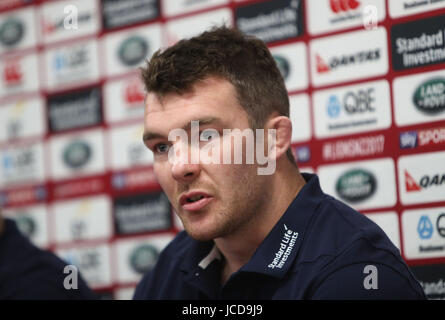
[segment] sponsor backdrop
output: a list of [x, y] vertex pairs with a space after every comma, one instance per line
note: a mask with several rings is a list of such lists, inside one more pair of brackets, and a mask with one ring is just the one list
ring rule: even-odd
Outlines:
[[151, 154], [142, 144], [144, 89], [138, 77], [138, 69], [155, 50], [196, 34], [215, 24], [225, 23], [257, 36], [267, 43], [285, 79], [290, 98], [293, 129], [293, 152], [302, 171], [318, 173], [324, 190], [352, 206], [380, 225], [400, 251], [421, 282], [430, 298], [445, 298], [445, 83], [445, 0], [275, 0], [271, 1], [189, 0], [66, 0], [53, 1], [9, 0], [0, 2], [0, 199], [5, 215], [15, 218], [22, 231], [38, 246], [52, 251], [79, 267], [90, 286], [107, 299], [129, 299], [141, 275], [152, 268], [160, 252], [182, 227], [153, 175]]

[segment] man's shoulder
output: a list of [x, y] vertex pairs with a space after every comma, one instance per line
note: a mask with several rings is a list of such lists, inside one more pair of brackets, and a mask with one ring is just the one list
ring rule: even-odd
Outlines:
[[317, 255], [322, 256], [335, 256], [343, 253], [356, 243], [362, 241], [366, 242], [376, 249], [386, 251], [389, 253], [398, 255], [399, 251], [380, 227], [370, 219], [344, 203], [328, 195], [325, 195], [314, 213], [312, 220], [308, 228], [306, 238], [306, 247], [310, 247], [310, 253], [308, 259], [313, 260]]
[[0, 281], [2, 285], [0, 289], [0, 298], [13, 299], [97, 299], [80, 274], [78, 280], [78, 290], [67, 290], [64, 286], [64, 282], [66, 275], [64, 272], [67, 263], [51, 251], [45, 250], [36, 246], [17, 229], [14, 221], [8, 219], [7, 223], [8, 227], [8, 238], [4, 238], [4, 243], [3, 251], [0, 255], [4, 262], [0, 268]]
[[[315, 213], [306, 238], [300, 264], [310, 268], [314, 273], [313, 286], [318, 288], [316, 298], [344, 297], [335, 294], [339, 292], [345, 293], [344, 298], [356, 296], [357, 292], [363, 293], [363, 298], [372, 293], [373, 298], [385, 298], [390, 295], [405, 297], [401, 295], [405, 289], [409, 297], [418, 297], [422, 295], [420, 286], [403, 260], [398, 249], [390, 240], [382, 229], [370, 219], [342, 202], [326, 194], [322, 200]], [[380, 296], [374, 291], [367, 290], [363, 283], [367, 273], [374, 271], [379, 274], [379, 278], [389, 287], [385, 288], [381, 282]], [[331, 289], [333, 295], [327, 294]], [[319, 295], [320, 291], [324, 295]]]

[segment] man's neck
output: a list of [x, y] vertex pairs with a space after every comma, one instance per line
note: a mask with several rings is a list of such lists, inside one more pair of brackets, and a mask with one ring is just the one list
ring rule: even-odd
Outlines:
[[222, 273], [221, 283], [225, 283], [232, 274], [237, 271], [250, 260], [254, 253], [285, 212], [305, 183], [304, 179], [299, 173], [294, 175], [287, 173], [275, 176], [269, 189], [270, 193], [266, 195], [268, 200], [266, 206], [262, 208], [255, 214], [254, 221], [250, 221], [243, 226], [242, 230], [240, 229], [226, 237], [219, 238], [215, 239], [215, 244], [226, 259]]

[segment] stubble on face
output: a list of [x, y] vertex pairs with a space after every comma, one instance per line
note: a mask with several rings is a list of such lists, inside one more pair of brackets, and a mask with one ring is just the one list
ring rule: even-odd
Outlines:
[[181, 214], [177, 211], [187, 233], [193, 238], [199, 241], [209, 241], [218, 238], [222, 238], [241, 233], [248, 233], [250, 228], [254, 229], [256, 223], [261, 223], [261, 207], [264, 207], [264, 202], [267, 201], [265, 185], [260, 180], [265, 177], [257, 176], [256, 171], [256, 166], [252, 165], [228, 165], [232, 167], [235, 166], [231, 172], [232, 181], [226, 181], [221, 185], [216, 193], [216, 202], [214, 207], [210, 207], [205, 213], [210, 221], [207, 225], [194, 224], [186, 214]]
[[[237, 232], [243, 232], [248, 229], [248, 225], [259, 220], [258, 216], [266, 199], [264, 194], [268, 185], [265, 176], [258, 176], [256, 164], [230, 164], [201, 164], [196, 177], [187, 180], [171, 178], [170, 173], [171, 169], [166, 162], [154, 163], [155, 175], [168, 196], [189, 235], [195, 239], [205, 241], [221, 237], [225, 237]], [[208, 81], [197, 84], [191, 94], [167, 96], [161, 101], [156, 97], [148, 101], [146, 121], [150, 112], [153, 123], [161, 123], [161, 117], [168, 121], [177, 114], [179, 118], [194, 118], [200, 110], [208, 116], [220, 118], [226, 124], [228, 129], [238, 129], [250, 128], [247, 114], [237, 101], [235, 90], [228, 81], [219, 79], [208, 79]], [[214, 199], [201, 212], [187, 212], [182, 210], [178, 202], [180, 194], [192, 190], [201, 190], [212, 195]]]

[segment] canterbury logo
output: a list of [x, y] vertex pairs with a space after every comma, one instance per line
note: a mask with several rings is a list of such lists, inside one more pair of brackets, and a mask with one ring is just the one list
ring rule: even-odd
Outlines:
[[354, 10], [360, 6], [360, 2], [359, 2], [356, 0], [330, 0], [330, 6], [333, 12], [338, 13], [343, 11], [344, 12], [351, 10]]

